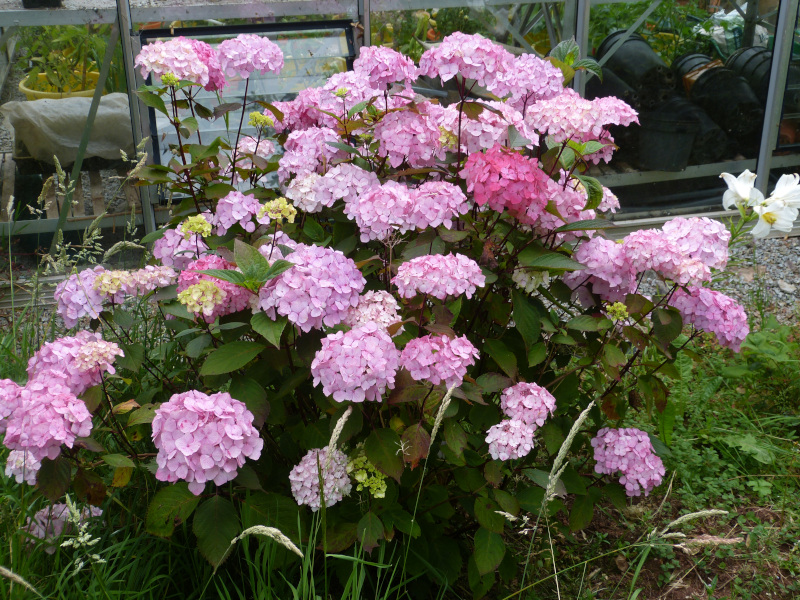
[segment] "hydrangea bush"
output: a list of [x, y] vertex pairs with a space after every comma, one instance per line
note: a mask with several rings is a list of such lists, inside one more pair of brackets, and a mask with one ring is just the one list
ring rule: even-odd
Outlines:
[[[215, 567], [225, 559], [230, 540], [252, 525], [276, 526], [295, 542], [338, 554], [357, 544], [369, 553], [381, 544], [401, 544], [404, 572], [451, 584], [464, 575], [476, 598], [517, 578], [521, 558], [507, 541], [511, 528], [501, 513], [565, 514], [573, 531], [589, 524], [595, 503], [651, 493], [665, 476], [660, 456], [677, 415], [668, 395], [676, 354], [704, 332], [735, 352], [748, 333], [747, 317], [736, 301], [711, 288], [716, 273], [725, 268], [732, 232], [707, 218], [681, 219], [616, 240], [604, 234], [614, 225], [603, 216], [619, 207], [613, 193], [587, 174], [589, 164], [609, 160], [616, 147], [607, 126], [637, 123], [637, 114], [618, 98], [583, 100], [564, 85], [573, 69], [561, 60], [516, 55], [477, 35], [454, 34], [414, 62], [388, 48], [364, 48], [353, 69], [287, 102], [202, 105], [198, 89], [224, 90], [227, 78], [280, 70], [283, 60], [275, 44], [248, 34], [217, 48], [181, 38], [144, 47], [136, 62], [153, 81], [139, 91], [142, 100], [171, 119], [179, 138], [171, 163], [140, 168], [137, 176], [182, 198], [167, 226], [152, 236], [152, 264], [131, 273], [97, 267], [73, 273], [55, 291], [59, 314], [77, 333], [45, 345], [30, 362], [28, 383], [0, 382], [0, 425], [12, 454], [5, 472], [58, 500], [71, 484], [79, 498], [99, 505], [107, 493], [146, 479], [157, 489], [146, 512], [147, 530], [166, 537], [188, 519], [199, 549]], [[742, 212], [733, 237], [758, 217], [757, 233], [797, 216], [798, 179], [785, 180], [768, 202], [745, 176], [729, 177], [725, 202]], [[197, 122], [240, 109], [258, 135], [199, 141]], [[415, 94], [410, 85], [420, 74], [456, 81], [461, 100], [447, 107]], [[311, 544], [308, 518], [323, 513], [323, 533]], [[469, 97], [476, 83], [493, 93], [493, 101]], [[656, 295], [641, 293], [645, 276], [660, 281]], [[621, 427], [634, 416], [651, 430]], [[260, 185], [277, 172], [279, 189]]]

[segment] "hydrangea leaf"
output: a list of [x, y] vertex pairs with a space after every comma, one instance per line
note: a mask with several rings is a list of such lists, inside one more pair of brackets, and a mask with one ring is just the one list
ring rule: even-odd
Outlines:
[[226, 559], [232, 541], [240, 532], [240, 526], [238, 516], [235, 508], [231, 502], [221, 496], [214, 495], [199, 506], [193, 519], [193, 531], [197, 538], [198, 549], [201, 553], [215, 569]]
[[[181, 481], [163, 488], [158, 492], [150, 503], [146, 516], [146, 528], [148, 532], [156, 536], [165, 537], [171, 536], [176, 525], [186, 520], [192, 514], [201, 499], [188, 490], [188, 483]], [[238, 532], [229, 538], [229, 542]]]

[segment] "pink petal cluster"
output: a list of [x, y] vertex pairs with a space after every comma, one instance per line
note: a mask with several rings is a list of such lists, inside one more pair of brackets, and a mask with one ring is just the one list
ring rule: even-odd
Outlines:
[[25, 483], [35, 486], [38, 472], [41, 467], [41, 462], [36, 458], [32, 452], [18, 450], [14, 450], [9, 453], [6, 464], [5, 473], [7, 477], [13, 477], [17, 483]]
[[[32, 519], [28, 518], [23, 530], [34, 537], [42, 540], [46, 543], [45, 552], [49, 554], [54, 554], [57, 548], [56, 542], [63, 534], [75, 531], [71, 520], [68, 506], [63, 503], [56, 503], [37, 511]], [[103, 513], [102, 509], [92, 506], [86, 506], [79, 511], [79, 521], [78, 525], [79, 529], [83, 524], [91, 519], [101, 517]]]
[[610, 475], [621, 472], [620, 483], [624, 485], [627, 496], [649, 495], [650, 491], [660, 484], [665, 474], [665, 469], [662, 461], [653, 451], [653, 447], [649, 437], [645, 432], [634, 428], [623, 428], [619, 429], [601, 428], [590, 443], [594, 448], [595, 472]]
[[336, 132], [331, 128], [311, 127], [303, 130], [291, 131], [284, 145], [285, 151], [279, 162], [278, 176], [282, 183], [293, 174], [299, 177], [303, 177], [322, 168], [323, 164], [330, 164], [334, 159], [343, 157], [344, 153], [328, 143], [331, 142], [337, 143], [341, 141]]
[[485, 440], [488, 445], [489, 455], [495, 460], [507, 460], [521, 458], [530, 453], [534, 446], [534, 437], [535, 427], [519, 419], [506, 419], [488, 429]]
[[742, 306], [733, 299], [719, 292], [704, 287], [688, 286], [685, 292], [682, 288], [677, 289], [671, 298], [669, 304], [679, 310], [685, 324], [691, 324], [700, 329], [714, 334], [719, 344], [732, 350], [738, 352], [749, 331], [747, 316]]
[[339, 251], [315, 245], [297, 244], [295, 251], [286, 258], [295, 265], [273, 280], [272, 284], [260, 289], [257, 308], [273, 315], [276, 313], [286, 317], [303, 331], [308, 332], [313, 328], [332, 327], [343, 321], [350, 308], [357, 305], [359, 296], [367, 282], [354, 262]]
[[147, 265], [144, 268], [131, 272], [132, 284], [127, 287], [125, 291], [129, 294], [135, 296], [143, 295], [155, 290], [175, 284], [177, 280], [178, 274], [175, 270], [168, 266], [163, 266]]
[[360, 238], [363, 243], [372, 240], [383, 240], [395, 232], [404, 233], [412, 227], [405, 216], [412, 211], [412, 199], [409, 189], [403, 184], [390, 180], [381, 185], [377, 184], [367, 188], [361, 195], [352, 200], [345, 203], [344, 213], [348, 218], [355, 220], [360, 230]]
[[259, 200], [253, 195], [246, 195], [236, 191], [231, 191], [225, 196], [220, 198], [216, 206], [214, 215], [210, 222], [216, 229], [216, 235], [225, 235], [229, 229], [238, 223], [247, 233], [255, 232], [256, 225], [252, 218], [258, 213], [261, 206]]
[[522, 421], [535, 429], [542, 426], [547, 418], [555, 413], [556, 401], [553, 395], [544, 388], [534, 383], [521, 382], [506, 389], [501, 393], [500, 406], [502, 411], [509, 419]]
[[538, 101], [553, 98], [561, 94], [564, 88], [564, 80], [562, 71], [551, 63], [532, 54], [523, 54], [514, 58], [511, 67], [506, 70], [500, 78], [499, 87], [503, 90], [503, 95], [510, 94], [507, 104], [524, 114], [528, 105]]
[[568, 273], [564, 276], [563, 281], [574, 289], [583, 284], [591, 288], [592, 292], [606, 301], [623, 301], [626, 295], [633, 292], [635, 288], [637, 271], [631, 262], [622, 245], [605, 238], [595, 237], [590, 240], [579, 245], [572, 258], [584, 265], [586, 269]]
[[622, 244], [626, 257], [636, 272], [640, 273], [651, 269], [664, 277], [682, 285], [699, 283], [709, 280], [711, 275], [709, 267], [700, 260], [692, 257], [683, 252], [678, 244], [661, 230], [650, 230], [638, 230], [626, 236]]
[[200, 494], [209, 480], [220, 486], [235, 478], [239, 467], [243, 465], [247, 457], [255, 461], [260, 457], [263, 441], [253, 426], [253, 415], [240, 400], [233, 399], [226, 391], [209, 395], [193, 390], [173, 395], [168, 402], [161, 404], [156, 410], [152, 425], [152, 439], [158, 451], [156, 480], [172, 482], [183, 480], [189, 482], [189, 490], [196, 495]]
[[337, 332], [329, 335], [322, 340], [322, 344], [311, 365], [311, 372], [315, 386], [322, 384], [324, 394], [339, 402], [349, 401], [354, 402], [373, 401], [380, 402], [385, 389], [394, 389], [395, 377], [399, 364], [400, 353], [386, 331], [376, 323], [370, 322], [345, 332]]
[[284, 61], [283, 54], [278, 46], [267, 38], [254, 34], [241, 34], [236, 37], [222, 41], [217, 48], [221, 69], [227, 76], [232, 77], [237, 75], [242, 79], [247, 79], [255, 70], [263, 75], [269, 72], [277, 74], [283, 69]]
[[[236, 147], [235, 159], [236, 161], [236, 169], [252, 170], [257, 167], [253, 160], [254, 156], [266, 161], [276, 153], [276, 148], [272, 141], [265, 139], [258, 140], [251, 136], [245, 136], [241, 138]], [[234, 184], [239, 181], [239, 174], [234, 171], [232, 180]], [[231, 174], [230, 168], [225, 173]], [[259, 168], [263, 168], [262, 164]]]
[[179, 274], [177, 292], [181, 292], [203, 280], [213, 282], [224, 294], [224, 300], [214, 308], [213, 314], [206, 315], [206, 322], [213, 322], [216, 317], [238, 312], [248, 307], [252, 293], [244, 287], [198, 272], [205, 270], [215, 269], [224, 270], [236, 270], [235, 266], [220, 256], [208, 254], [192, 262]]
[[[388, 292], [380, 290], [378, 291], [368, 291], [358, 299], [358, 304], [350, 309], [344, 321], [346, 325], [355, 328], [370, 323], [375, 323], [380, 329], [385, 330], [392, 325], [403, 320], [399, 313], [399, 305], [393, 296]], [[402, 332], [402, 326], [395, 334]]]
[[77, 273], [73, 273], [66, 279], [57, 285], [54, 295], [57, 305], [56, 311], [63, 320], [67, 328], [72, 328], [76, 326], [80, 318], [87, 316], [97, 320], [102, 309], [104, 298], [103, 294], [94, 288], [94, 282], [97, 276], [106, 270], [101, 266], [97, 266], [91, 269], [85, 269]]
[[379, 143], [378, 156], [388, 157], [389, 164], [395, 169], [405, 162], [412, 168], [420, 168], [433, 165], [436, 158], [443, 159], [444, 155], [439, 144], [440, 132], [437, 124], [427, 114], [403, 110], [391, 112], [384, 116], [374, 129], [374, 134]]
[[288, 130], [297, 131], [323, 125], [332, 126], [332, 122], [323, 121], [322, 117], [328, 116], [318, 110], [322, 103], [323, 90], [319, 88], [304, 88], [292, 101], [279, 101], [271, 104], [282, 113], [283, 117], [278, 119], [271, 110], [266, 109], [263, 114], [273, 119], [276, 132], [281, 133]]
[[219, 91], [227, 85], [216, 51], [208, 44], [204, 42], [180, 36], [167, 41], [155, 41], [143, 47], [135, 60], [135, 66], [140, 67], [142, 77], [146, 78], [151, 73], [156, 76], [161, 77], [166, 74], [172, 74], [180, 80], [187, 80], [202, 86], [209, 91]]
[[418, 381], [424, 380], [437, 385], [443, 381], [448, 388], [461, 384], [469, 366], [473, 365], [479, 354], [478, 350], [470, 343], [466, 336], [452, 338], [445, 336], [438, 336], [429, 335], [412, 339], [404, 348], [400, 357], [400, 365], [408, 371], [413, 379]]
[[[517, 110], [503, 102], [488, 101], [481, 103], [493, 109], [484, 108], [476, 118], [469, 118], [465, 112], [461, 116], [461, 151], [469, 154], [493, 147], [497, 144], [504, 145], [509, 145], [508, 127], [513, 126], [521, 131], [525, 128], [522, 116]], [[452, 135], [452, 143], [443, 148], [455, 153], [456, 149], [459, 127], [459, 111], [456, 104], [445, 107], [432, 104], [428, 111], [437, 126]]]
[[178, 269], [184, 269], [193, 261], [207, 252], [208, 247], [199, 235], [190, 231], [188, 237], [184, 235], [179, 225], [178, 229], [167, 229], [162, 237], [155, 241], [153, 247], [153, 256], [165, 266], [169, 266]]
[[485, 283], [485, 278], [479, 265], [473, 260], [463, 255], [453, 253], [446, 255], [425, 255], [417, 257], [399, 265], [396, 276], [392, 279], [392, 283], [397, 286], [399, 296], [406, 298], [413, 298], [417, 293], [426, 294], [444, 300], [449, 296], [457, 296], [464, 294], [470, 299], [475, 292], [477, 287], [483, 287]]
[[458, 31], [445, 37], [439, 45], [425, 51], [419, 60], [419, 74], [431, 77], [439, 77], [443, 83], [458, 75], [466, 79], [472, 79], [492, 92], [504, 90], [502, 81], [506, 72], [513, 66], [513, 55], [502, 47], [478, 34], [468, 35]]
[[704, 217], [683, 218], [677, 217], [664, 224], [662, 230], [665, 236], [675, 242], [679, 250], [683, 255], [700, 261], [711, 269], [723, 270], [726, 266], [728, 259], [728, 245], [730, 241], [731, 234], [721, 222]]
[[322, 178], [316, 173], [311, 173], [304, 176], [294, 177], [284, 191], [285, 196], [296, 208], [305, 212], [312, 213], [319, 212], [326, 206], [318, 197], [316, 189], [317, 182]]
[[[289, 475], [291, 491], [298, 505], [308, 505], [314, 513], [321, 508], [323, 500], [325, 506], [329, 507], [337, 503], [350, 493], [352, 486], [347, 471], [347, 457], [340, 449], [326, 447], [309, 451], [291, 471]], [[320, 478], [324, 484], [320, 490]]]
[[449, 229], [453, 227], [453, 220], [467, 213], [470, 208], [470, 204], [460, 187], [448, 182], [440, 181], [428, 181], [414, 189], [410, 190], [411, 198], [410, 212], [405, 219], [413, 228], [422, 229], [443, 225]]
[[549, 199], [549, 176], [540, 168], [537, 160], [525, 157], [515, 151], [497, 145], [484, 153], [480, 152], [470, 154], [460, 174], [467, 182], [467, 190], [473, 193], [475, 200], [480, 207], [488, 203], [489, 207], [499, 212], [505, 209], [515, 216], [523, 216], [526, 223], [532, 223], [544, 210]]
[[20, 386], [10, 379], [0, 379], [0, 435], [4, 434], [6, 427], [6, 419], [16, 410], [20, 403], [20, 393], [22, 389]]
[[367, 189], [381, 185], [376, 174], [349, 163], [342, 163], [329, 170], [321, 177], [315, 181], [313, 186], [315, 207], [320, 207], [315, 210], [307, 210], [307, 212], [316, 212], [324, 206], [329, 207], [333, 206], [335, 202], [342, 200], [346, 203], [355, 202]]
[[353, 62], [353, 71], [358, 75], [367, 78], [371, 87], [383, 91], [387, 90], [390, 85], [396, 82], [413, 82], [418, 78], [417, 70], [412, 60], [400, 53], [390, 48], [382, 46], [363, 46], [360, 50], [359, 58]]
[[[555, 229], [566, 224], [589, 219], [593, 219], [597, 216], [595, 210], [584, 210], [587, 200], [587, 193], [581, 184], [574, 187], [573, 180], [568, 182], [565, 176], [557, 183], [551, 180], [546, 181], [549, 191], [549, 197], [560, 217], [547, 211], [541, 212], [533, 225], [534, 231], [543, 235], [549, 234]], [[574, 240], [582, 236], [591, 237], [595, 234], [593, 230], [572, 232], [560, 232], [554, 235], [557, 242]]]
[[57, 371], [67, 379], [66, 383], [70, 391], [77, 396], [81, 395], [89, 388], [101, 383], [103, 373], [115, 373], [113, 362], [117, 356], [124, 356], [123, 352], [116, 343], [103, 340], [101, 334], [83, 330], [71, 337], [63, 337], [44, 344], [28, 361], [27, 370], [29, 378], [33, 379], [46, 371]]

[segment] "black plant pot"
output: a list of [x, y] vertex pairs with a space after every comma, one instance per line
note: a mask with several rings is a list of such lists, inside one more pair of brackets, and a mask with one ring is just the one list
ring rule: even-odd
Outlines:
[[689, 162], [693, 164], [705, 164], [718, 161], [724, 157], [728, 150], [728, 138], [724, 131], [716, 124], [702, 108], [685, 98], [678, 96], [674, 96], [658, 107], [659, 114], [672, 116], [677, 122], [692, 122], [695, 133], [690, 155]]
[[611, 70], [607, 67], [602, 67], [602, 81], [597, 77], [591, 77], [586, 84], [586, 89], [585, 98], [592, 99], [611, 96], [621, 99], [637, 110], [639, 107], [639, 97], [635, 90]]
[[[730, 56], [724, 66], [736, 72], [747, 80], [763, 106], [766, 106], [772, 59], [772, 52], [762, 47], [750, 47], [740, 49]], [[788, 111], [793, 112], [800, 110], [800, 90], [794, 89], [800, 81], [800, 67], [791, 63], [788, 68], [786, 87], [784, 98], [784, 104]]]
[[640, 114], [641, 127], [639, 131], [639, 167], [648, 170], [671, 171], [682, 171], [688, 164], [692, 147], [696, 132], [694, 123], [690, 121], [677, 121], [674, 115], [660, 112], [652, 112]]
[[727, 134], [739, 140], [748, 139], [761, 129], [764, 113], [761, 104], [747, 81], [729, 68], [720, 67], [705, 71], [698, 78], [691, 90], [690, 99], [704, 109]]
[[26, 9], [53, 8], [59, 8], [63, 6], [61, 0], [22, 0], [23, 7]]

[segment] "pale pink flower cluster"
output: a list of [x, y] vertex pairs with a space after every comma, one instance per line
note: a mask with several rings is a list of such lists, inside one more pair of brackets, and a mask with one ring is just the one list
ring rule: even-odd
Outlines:
[[406, 162], [411, 168], [420, 168], [433, 165], [436, 159], [443, 160], [444, 154], [439, 143], [440, 133], [438, 125], [426, 114], [409, 111], [397, 111], [386, 114], [374, 128], [374, 134], [379, 143], [378, 156], [388, 157], [388, 162], [394, 169]]
[[682, 285], [699, 283], [709, 280], [711, 275], [709, 267], [700, 260], [684, 253], [676, 242], [662, 230], [650, 230], [638, 230], [626, 236], [622, 245], [628, 261], [636, 272], [640, 273], [651, 269], [664, 277]]
[[386, 331], [376, 323], [370, 322], [345, 332], [336, 332], [323, 339], [321, 347], [317, 352], [311, 366], [311, 372], [315, 386], [322, 384], [324, 394], [331, 397], [338, 402], [356, 402], [373, 401], [380, 402], [385, 390], [394, 388], [396, 374], [399, 364], [400, 353]]
[[[225, 235], [229, 229], [238, 223], [247, 233], [255, 232], [256, 225], [253, 219], [261, 207], [259, 200], [253, 195], [246, 195], [234, 190], [218, 200], [214, 215], [209, 221], [216, 229], [216, 235]], [[203, 267], [207, 268], [217, 268], [215, 267]]]
[[30, 380], [47, 371], [57, 371], [67, 379], [66, 384], [72, 393], [77, 396], [81, 395], [89, 388], [101, 383], [103, 373], [115, 373], [113, 362], [117, 356], [124, 356], [123, 352], [116, 343], [103, 340], [101, 334], [84, 330], [71, 337], [63, 337], [51, 342], [46, 343], [28, 360], [27, 371]]
[[[521, 113], [504, 102], [486, 101], [484, 104], [494, 110], [485, 108], [475, 119], [469, 117], [465, 114], [461, 114], [461, 151], [469, 154], [493, 147], [497, 144], [505, 145], [509, 143], [508, 132], [510, 126], [514, 126], [521, 131], [525, 128]], [[439, 128], [451, 134], [450, 143], [443, 148], [450, 151], [456, 151], [459, 122], [459, 111], [456, 104], [445, 107], [437, 105], [430, 105], [428, 112], [435, 123]]]
[[[378, 291], [368, 291], [358, 299], [358, 304], [350, 309], [344, 321], [346, 325], [355, 328], [370, 323], [375, 323], [380, 329], [385, 330], [392, 325], [403, 320], [399, 313], [399, 305], [393, 296], [388, 292], [380, 290]], [[402, 332], [402, 326], [395, 334]]]
[[[321, 508], [323, 501], [326, 508], [334, 505], [350, 493], [352, 486], [347, 471], [347, 457], [340, 449], [327, 447], [310, 450], [292, 470], [289, 475], [291, 491], [298, 505], [308, 505], [314, 513]], [[324, 484], [320, 490], [320, 478]]]
[[274, 129], [279, 133], [286, 131], [297, 131], [322, 125], [324, 123], [328, 126], [332, 125], [321, 120], [321, 116], [328, 116], [318, 110], [322, 101], [323, 90], [319, 88], [304, 88], [292, 101], [279, 101], [271, 104], [282, 113], [283, 118], [279, 120], [271, 110], [266, 109], [263, 114], [274, 120]]
[[367, 282], [354, 262], [339, 251], [315, 245], [297, 244], [296, 249], [285, 258], [295, 265], [273, 280], [272, 284], [261, 288], [256, 307], [270, 315], [279, 314], [286, 317], [303, 331], [308, 332], [313, 328], [332, 327], [343, 321], [350, 308], [357, 305], [359, 296]]
[[713, 333], [716, 337], [719, 344], [732, 350], [738, 352], [749, 331], [747, 316], [742, 306], [733, 299], [719, 292], [703, 287], [689, 286], [686, 291], [680, 288], [676, 290], [668, 303], [679, 310], [685, 324], [691, 324], [700, 329]]
[[623, 301], [626, 295], [632, 292], [635, 288], [637, 272], [627, 256], [623, 245], [602, 237], [595, 237], [590, 240], [580, 244], [573, 255], [573, 259], [584, 265], [585, 269], [565, 274], [563, 281], [573, 289], [584, 283], [591, 288], [592, 292], [606, 301]]
[[98, 275], [94, 280], [93, 287], [102, 294], [105, 300], [115, 303], [120, 303], [124, 301], [126, 290], [134, 286], [134, 281], [130, 271], [122, 270], [106, 270]]
[[649, 495], [650, 491], [660, 484], [665, 474], [665, 469], [662, 461], [653, 451], [653, 446], [647, 433], [634, 428], [623, 428], [619, 429], [601, 428], [591, 442], [594, 449], [595, 471], [600, 474], [611, 475], [617, 472], [621, 472], [620, 483], [625, 486], [627, 496]]
[[506, 73], [513, 66], [513, 55], [501, 46], [477, 34], [470, 35], [458, 32], [445, 37], [439, 45], [425, 51], [419, 60], [419, 74], [431, 77], [439, 76], [443, 83], [458, 75], [466, 79], [476, 80], [478, 84], [487, 88], [490, 92], [503, 91], [504, 87], [502, 82]]
[[675, 242], [680, 252], [685, 256], [699, 260], [711, 269], [721, 270], [726, 267], [728, 259], [728, 245], [731, 238], [731, 234], [722, 222], [703, 217], [683, 218], [677, 217], [664, 224], [662, 230], [665, 236]]
[[534, 446], [534, 436], [535, 428], [522, 420], [514, 419], [506, 419], [488, 429], [485, 440], [488, 445], [489, 455], [495, 460], [507, 460], [521, 458], [530, 453]]
[[287, 199], [298, 209], [308, 213], [313, 213], [321, 211], [326, 205], [319, 199], [316, 189], [317, 182], [322, 178], [316, 173], [311, 173], [304, 176], [294, 177], [285, 189], [284, 194]]
[[0, 435], [4, 434], [6, 427], [6, 420], [14, 411], [19, 406], [21, 387], [10, 379], [0, 379]]
[[201, 281], [211, 281], [224, 295], [222, 302], [216, 303], [213, 312], [205, 315], [207, 322], [213, 322], [217, 316], [231, 314], [245, 309], [250, 303], [251, 292], [244, 287], [198, 272], [205, 270], [215, 269], [224, 270], [236, 270], [235, 266], [220, 256], [208, 254], [190, 263], [179, 275], [177, 291], [180, 293]]
[[527, 106], [537, 101], [553, 98], [561, 94], [564, 88], [564, 78], [561, 70], [548, 61], [544, 60], [533, 54], [524, 54], [514, 57], [512, 65], [500, 78], [500, 84], [504, 94], [511, 94], [506, 103], [524, 114]]
[[281, 182], [285, 181], [292, 173], [298, 177], [303, 177], [322, 168], [323, 164], [330, 165], [334, 159], [342, 158], [344, 153], [328, 143], [331, 142], [338, 143], [342, 141], [336, 132], [331, 128], [311, 127], [303, 130], [291, 131], [284, 145], [285, 152], [279, 161], [278, 175]]
[[135, 296], [143, 295], [160, 288], [166, 287], [175, 284], [177, 280], [178, 274], [174, 269], [168, 266], [163, 266], [147, 265], [144, 268], [131, 272], [132, 284], [127, 287], [125, 291], [129, 294]]
[[438, 336], [428, 335], [423, 337], [413, 339], [407, 343], [400, 356], [400, 365], [408, 371], [413, 379], [418, 381], [424, 380], [437, 385], [443, 381], [448, 388], [461, 384], [469, 366], [473, 365], [479, 355], [478, 351], [465, 336], [454, 338], [446, 336]]
[[505, 209], [515, 216], [524, 216], [526, 223], [533, 223], [545, 208], [549, 199], [549, 177], [539, 166], [537, 160], [525, 157], [515, 151], [497, 145], [484, 153], [480, 152], [470, 154], [460, 175], [467, 181], [467, 190], [473, 193], [476, 202], [480, 207], [488, 203], [489, 207], [499, 212]]
[[412, 209], [412, 201], [409, 189], [403, 184], [390, 180], [381, 185], [378, 184], [368, 188], [359, 196], [344, 205], [344, 214], [349, 218], [355, 220], [360, 230], [360, 238], [363, 243], [372, 240], [383, 240], [396, 231], [403, 232], [408, 231], [411, 226], [405, 217]]
[[97, 266], [91, 269], [85, 269], [77, 273], [73, 273], [66, 279], [58, 284], [54, 293], [54, 298], [57, 304], [57, 312], [62, 318], [67, 328], [74, 328], [80, 319], [87, 316], [97, 320], [102, 309], [104, 298], [103, 294], [94, 288], [94, 282], [97, 276], [106, 271], [102, 266]]
[[464, 294], [470, 299], [475, 292], [477, 287], [483, 287], [485, 283], [485, 278], [479, 265], [472, 259], [463, 255], [453, 253], [446, 255], [425, 255], [414, 258], [399, 265], [396, 276], [392, 279], [392, 283], [397, 286], [399, 296], [406, 298], [413, 298], [417, 293], [426, 294], [444, 300], [449, 296], [457, 296]]
[[358, 76], [366, 77], [372, 87], [378, 90], [385, 91], [392, 84], [396, 82], [413, 82], [418, 78], [417, 70], [412, 60], [400, 53], [390, 48], [382, 46], [364, 46], [360, 49], [359, 58], [353, 62], [353, 70]]
[[7, 477], [13, 477], [17, 483], [25, 483], [35, 486], [38, 472], [41, 467], [41, 462], [36, 458], [32, 452], [18, 450], [14, 450], [9, 453], [6, 464], [5, 473]]
[[368, 188], [381, 185], [376, 174], [349, 163], [342, 163], [329, 170], [321, 178], [314, 180], [314, 206], [317, 210], [307, 210], [307, 212], [316, 212], [323, 207], [332, 207], [336, 201], [342, 200], [346, 203], [355, 202]]
[[[56, 542], [64, 533], [74, 532], [68, 506], [63, 503], [56, 503], [37, 511], [32, 519], [28, 518], [23, 530], [34, 537], [42, 540], [46, 543], [45, 552], [49, 554], [54, 554], [57, 548]], [[103, 513], [102, 509], [94, 506], [86, 506], [79, 511], [79, 527], [91, 519], [101, 517]]]
[[411, 210], [405, 220], [414, 228], [421, 229], [443, 225], [449, 229], [453, 227], [453, 220], [469, 212], [470, 204], [460, 187], [448, 182], [438, 181], [428, 181], [414, 189], [410, 190], [411, 200]]
[[277, 45], [265, 37], [254, 34], [241, 34], [236, 37], [222, 41], [217, 48], [221, 69], [227, 76], [232, 77], [237, 75], [242, 79], [247, 79], [255, 70], [263, 75], [269, 72], [277, 74], [283, 69], [284, 62], [283, 53]]
[[179, 227], [175, 229], [167, 229], [162, 237], [155, 241], [153, 247], [153, 256], [165, 266], [169, 266], [179, 270], [184, 269], [193, 261], [207, 252], [208, 247], [201, 237], [193, 232], [189, 232], [188, 238]]
[[[533, 230], [542, 235], [549, 234], [555, 229], [565, 224], [589, 219], [593, 219], [597, 216], [595, 210], [584, 210], [587, 200], [587, 193], [581, 184], [573, 189], [571, 181], [567, 182], [564, 176], [559, 183], [550, 180], [546, 183], [549, 190], [550, 200], [560, 217], [547, 211], [541, 212], [533, 224]], [[581, 236], [592, 237], [595, 232], [591, 230], [572, 232], [560, 232], [554, 235], [557, 242], [574, 240]], [[521, 221], [526, 222], [525, 217]]]
[[[236, 147], [236, 169], [240, 169], [251, 170], [255, 168], [253, 157], [257, 157], [266, 161], [276, 153], [276, 148], [272, 141], [267, 139], [258, 140], [251, 136], [245, 136], [241, 138]], [[239, 182], [239, 174], [234, 172], [233, 175], [233, 183]]]
[[253, 426], [253, 416], [244, 403], [231, 397], [226, 391], [209, 395], [195, 390], [187, 392], [173, 395], [168, 402], [161, 404], [156, 410], [152, 425], [152, 439], [158, 451], [156, 459], [158, 466], [155, 476], [157, 480], [172, 482], [185, 479], [189, 484], [189, 490], [196, 495], [200, 494], [209, 480], [219, 486], [234, 479], [247, 457], [255, 461], [260, 457], [263, 441]]
[[552, 394], [544, 388], [534, 383], [521, 382], [504, 390], [501, 395], [500, 404], [501, 409], [508, 418], [523, 421], [535, 429], [542, 426], [547, 418], [553, 414], [556, 407], [556, 401]]
[[143, 47], [135, 60], [135, 66], [140, 67], [142, 77], [146, 78], [151, 73], [159, 78], [168, 73], [181, 80], [186, 80], [197, 84], [209, 91], [219, 91], [227, 85], [216, 51], [207, 43], [193, 39], [188, 39], [180, 36], [167, 41], [155, 41]]

